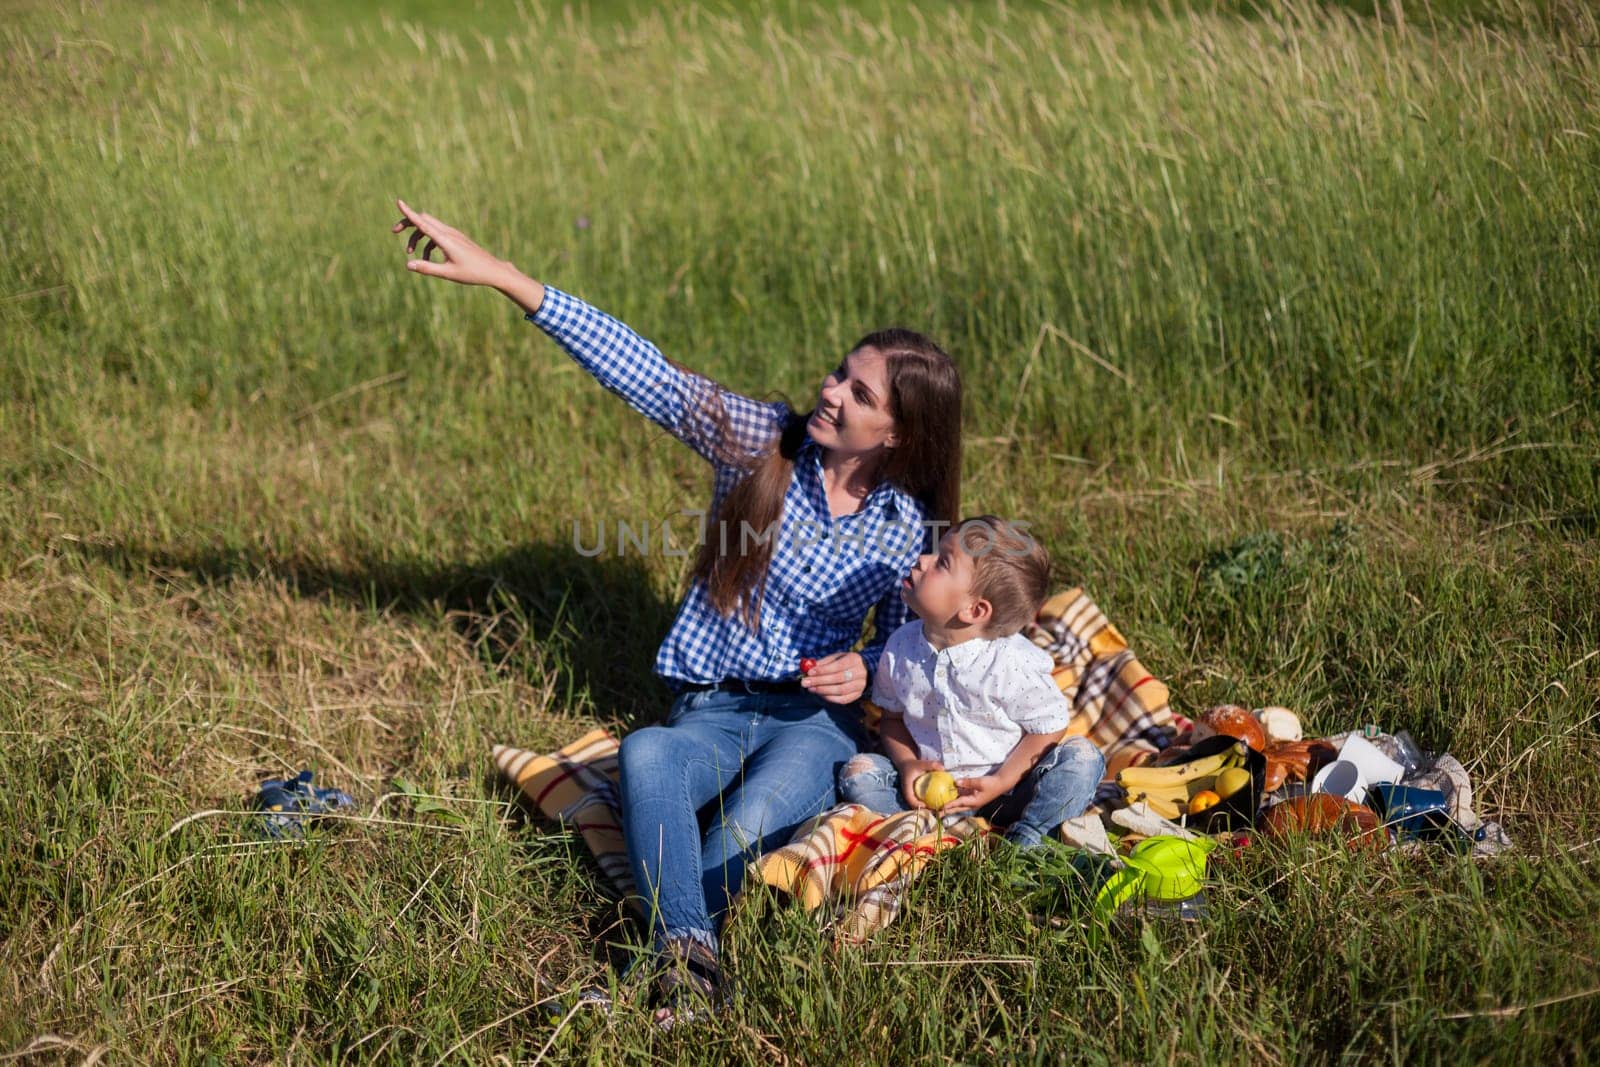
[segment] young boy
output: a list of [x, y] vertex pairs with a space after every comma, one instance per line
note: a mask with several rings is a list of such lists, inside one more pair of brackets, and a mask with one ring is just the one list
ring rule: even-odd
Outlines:
[[1023, 847], [1036, 846], [1066, 820], [1080, 815], [1089, 804], [1106, 769], [1103, 755], [1084, 737], [1063, 740], [1071, 715], [1070, 703], [1052, 679], [1053, 659], [1019, 632], [1033, 620], [1048, 591], [1049, 559], [1041, 545], [996, 517], [987, 514], [966, 520], [943, 536], [936, 555], [923, 555], [900, 587], [903, 599], [917, 618], [898, 629], [888, 641], [875, 672], [870, 699], [884, 711], [879, 733], [885, 755], [861, 754], [843, 765], [838, 782], [843, 799], [886, 814], [926, 806], [913, 789], [921, 775], [943, 769], [955, 778], [959, 797], [942, 807], [942, 813], [975, 812], [998, 824], [1009, 823], [1006, 838]]

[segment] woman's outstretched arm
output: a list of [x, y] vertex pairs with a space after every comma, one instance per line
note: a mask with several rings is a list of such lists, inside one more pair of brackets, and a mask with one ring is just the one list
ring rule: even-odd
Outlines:
[[[492, 255], [456, 229], [397, 200], [403, 218], [392, 227], [394, 234], [412, 230], [406, 249], [409, 256], [425, 238], [421, 256], [406, 263], [413, 272], [465, 284], [492, 287], [521, 307], [527, 319], [542, 329], [610, 391], [715, 464], [739, 464], [767, 448], [789, 411], [787, 404], [758, 401], [721, 388], [716, 382], [669, 362], [654, 345], [626, 325], [577, 298], [528, 277], [509, 262]], [[430, 260], [436, 249], [442, 254], [442, 263]]]

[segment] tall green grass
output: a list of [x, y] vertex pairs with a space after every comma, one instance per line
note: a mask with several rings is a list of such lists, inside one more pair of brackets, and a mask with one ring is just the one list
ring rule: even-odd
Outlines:
[[[0, 1053], [166, 1061], [562, 1059], [1263, 1061], [1582, 1059], [1600, 1024], [1594, 856], [1600, 662], [1597, 162], [1600, 26], [1582, 4], [786, 6], [778, 10], [383, 5], [22, 5], [1, 26], [0, 197], [7, 218], [0, 301]], [[872, 947], [833, 954], [802, 915], [762, 903], [738, 919], [729, 947], [744, 994], [731, 1016], [693, 1034], [659, 1037], [632, 1007], [607, 1023], [564, 1007], [628, 934], [576, 844], [517, 813], [489, 770], [490, 743], [553, 747], [591, 725], [651, 722], [666, 702], [649, 669], [685, 576], [671, 557], [585, 559], [571, 549], [571, 523], [660, 520], [704, 501], [700, 464], [595, 386], [499, 298], [409, 275], [389, 227], [396, 194], [452, 222], [534, 275], [592, 300], [732, 388], [808, 401], [821, 375], [859, 334], [892, 322], [934, 332], [965, 373], [968, 506], [1032, 520], [1065, 583], [1085, 583], [1189, 712], [1221, 700], [1292, 705], [1319, 731], [1375, 722], [1461, 755], [1521, 848], [1503, 861], [1259, 853], [1227, 866], [1198, 929], [1129, 920], [1094, 948], [1069, 902], [1036, 917], [997, 866], [955, 855], [921, 884], [907, 916]], [[242, 803], [259, 778], [306, 766], [359, 794], [368, 819], [298, 847], [251, 845]], [[1230, 584], [1205, 562], [1263, 544], [1273, 562]]]

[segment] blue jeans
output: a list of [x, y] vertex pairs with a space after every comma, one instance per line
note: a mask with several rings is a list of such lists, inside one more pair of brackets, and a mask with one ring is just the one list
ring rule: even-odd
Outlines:
[[665, 724], [636, 730], [623, 738], [619, 757], [623, 831], [633, 875], [650, 915], [651, 938], [659, 950], [667, 938], [688, 936], [716, 951], [716, 922], [742, 884], [747, 862], [787, 842], [801, 825], [834, 804], [837, 769], [866, 741], [858, 704], [835, 705], [806, 692], [752, 694], [736, 689], [686, 691], [675, 699]]
[[[1091, 802], [1106, 770], [1103, 754], [1084, 737], [1070, 737], [1048, 750], [1011, 791], [975, 812], [998, 825], [1010, 824], [1005, 837], [1024, 847], [1037, 845], [1067, 820], [1081, 815]], [[892, 761], [883, 755], [868, 753], [855, 757], [840, 771], [839, 790], [844, 800], [887, 814], [908, 810], [899, 789], [899, 774]]]

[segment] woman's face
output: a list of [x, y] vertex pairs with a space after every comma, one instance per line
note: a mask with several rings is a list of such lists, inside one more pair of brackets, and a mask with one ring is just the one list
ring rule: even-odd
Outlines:
[[815, 410], [807, 423], [812, 438], [824, 447], [849, 455], [865, 455], [897, 443], [895, 422], [890, 412], [886, 360], [880, 352], [867, 347], [851, 353], [823, 380]]

